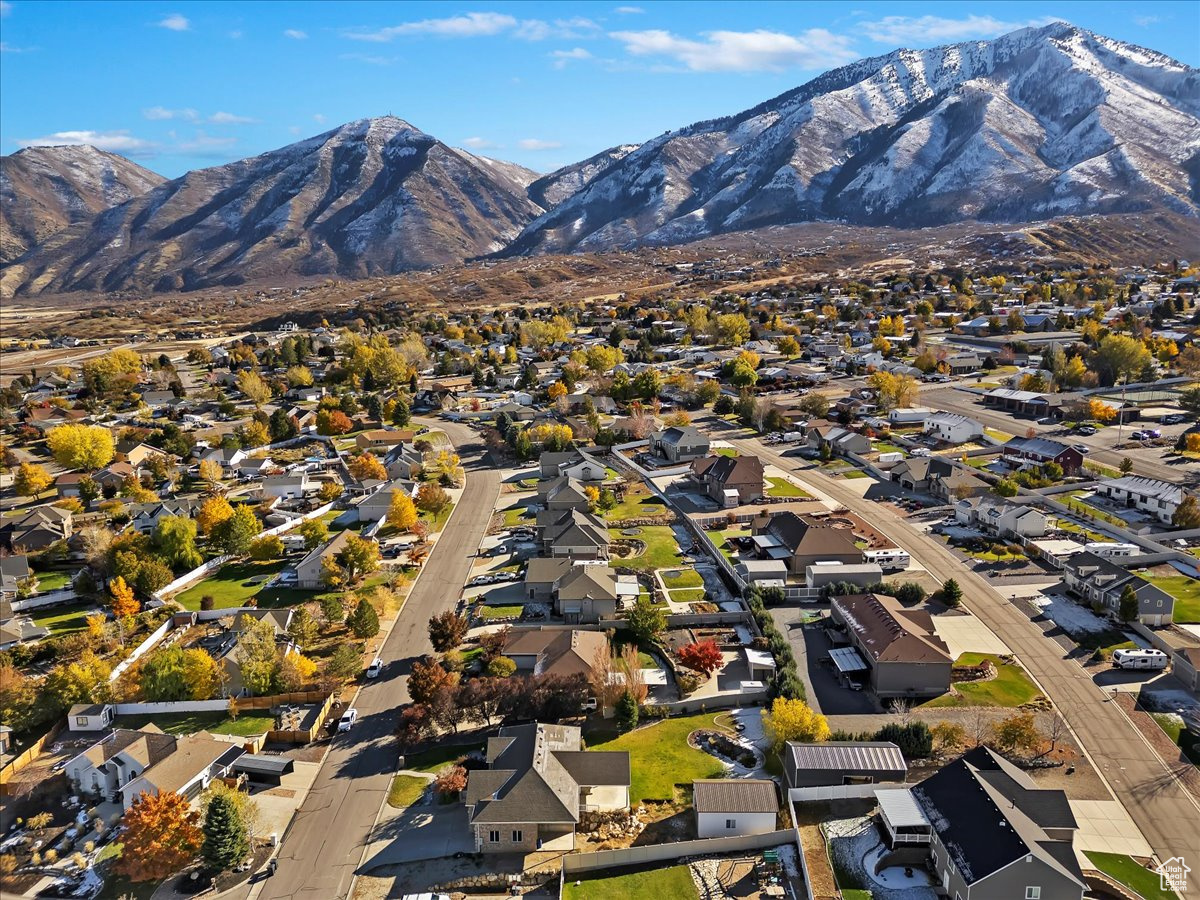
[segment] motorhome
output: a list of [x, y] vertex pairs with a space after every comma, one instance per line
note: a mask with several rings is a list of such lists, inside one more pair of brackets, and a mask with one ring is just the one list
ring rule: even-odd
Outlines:
[[883, 571], [899, 571], [907, 569], [910, 563], [910, 554], [905, 550], [898, 548], [885, 548], [881, 549], [866, 550], [863, 555], [865, 563], [876, 563]]
[[1168, 656], [1162, 651], [1155, 649], [1119, 649], [1113, 652], [1112, 662], [1114, 667], [1125, 669], [1138, 669], [1161, 670], [1167, 668]]

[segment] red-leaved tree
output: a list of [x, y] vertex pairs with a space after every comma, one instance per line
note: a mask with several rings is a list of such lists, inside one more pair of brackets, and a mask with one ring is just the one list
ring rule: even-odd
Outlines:
[[709, 640], [686, 645], [679, 649], [678, 654], [680, 661], [686, 666], [708, 677], [716, 670], [721, 667], [723, 661], [721, 652], [715, 641]]

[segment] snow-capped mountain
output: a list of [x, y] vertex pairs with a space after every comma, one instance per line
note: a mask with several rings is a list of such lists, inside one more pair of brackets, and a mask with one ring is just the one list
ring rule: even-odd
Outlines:
[[121, 156], [88, 146], [41, 146], [27, 148], [0, 158], [0, 263], [15, 259], [37, 243], [73, 223], [92, 219], [96, 214], [146, 192], [167, 179]]
[[997, 39], [922, 50], [900, 50], [833, 70], [794, 90], [740, 114], [704, 122], [661, 135], [617, 159], [527, 227], [504, 253], [546, 252], [681, 241], [734, 230], [823, 219], [900, 226], [926, 226], [968, 219], [1027, 221], [1058, 215], [1126, 211], [1162, 206], [1194, 216], [1200, 202], [1200, 72], [1153, 51], [1105, 38], [1061, 22], [1040, 28], [1021, 30]]
[[539, 178], [530, 184], [528, 190], [530, 197], [544, 209], [552, 209], [571, 197], [587, 184], [639, 147], [635, 143], [611, 148], [580, 162], [566, 166]]
[[135, 289], [177, 290], [297, 274], [359, 277], [421, 268], [498, 251], [541, 211], [524, 193], [534, 173], [450, 148], [397, 117], [358, 120], [328, 132], [246, 160], [190, 172], [95, 218], [92, 222], [62, 231], [4, 270], [0, 280], [5, 293]]

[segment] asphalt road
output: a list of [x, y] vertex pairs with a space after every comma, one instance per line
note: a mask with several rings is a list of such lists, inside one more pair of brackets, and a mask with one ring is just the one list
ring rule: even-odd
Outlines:
[[431, 615], [454, 606], [469, 573], [473, 557], [486, 531], [499, 490], [499, 473], [481, 464], [482, 444], [470, 428], [438, 421], [437, 428], [445, 432], [457, 448], [467, 472], [466, 488], [448, 523], [435, 544], [380, 653], [385, 665], [382, 676], [362, 688], [355, 703], [361, 718], [350, 733], [336, 735], [315, 782], [284, 837], [278, 856], [278, 874], [257, 884], [250, 895], [269, 900], [300, 897], [304, 900], [330, 900], [346, 897], [395, 769], [397, 750], [392, 735], [400, 706], [408, 701], [407, 678], [411, 662], [432, 651], [426, 628]]
[[[966, 415], [990, 427], [1021, 436], [1031, 427], [1041, 435], [1069, 444], [1079, 443], [1092, 448], [1087, 459], [1117, 469], [1126, 456], [1132, 461], [1135, 473], [1173, 482], [1200, 480], [1200, 466], [1179, 456], [1176, 463], [1164, 463], [1156, 450], [1131, 448], [1127, 450], [1112, 450], [1117, 430], [1111, 426], [1100, 430], [1096, 435], [1085, 436], [1065, 431], [1060, 425], [1039, 425], [1031, 419], [1018, 418], [975, 402], [973, 395], [951, 388], [943, 389], [921, 393], [920, 404]], [[1164, 432], [1173, 439], [1189, 426], [1183, 425]], [[1143, 426], [1136, 422], [1125, 425], [1125, 437]]]
[[1181, 855], [1188, 859], [1200, 859], [1200, 806], [1127, 718], [1073, 659], [1064, 658], [1062, 648], [1045, 636], [1041, 629], [984, 579], [965, 566], [936, 539], [904, 524], [903, 520], [856, 493], [846, 482], [824, 475], [804, 460], [780, 455], [758, 441], [725, 438], [742, 453], [752, 454], [800, 477], [870, 522], [872, 526], [891, 538], [940, 581], [954, 577], [963, 589], [965, 605], [1010, 647], [1066, 719], [1093, 762], [1128, 811], [1161, 861]]

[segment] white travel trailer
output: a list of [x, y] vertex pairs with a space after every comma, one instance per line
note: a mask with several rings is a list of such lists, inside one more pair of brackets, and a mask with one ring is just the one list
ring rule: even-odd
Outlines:
[[1162, 651], [1155, 649], [1119, 649], [1113, 652], [1112, 662], [1114, 667], [1125, 669], [1137, 669], [1160, 670], [1167, 668], [1168, 656]]

